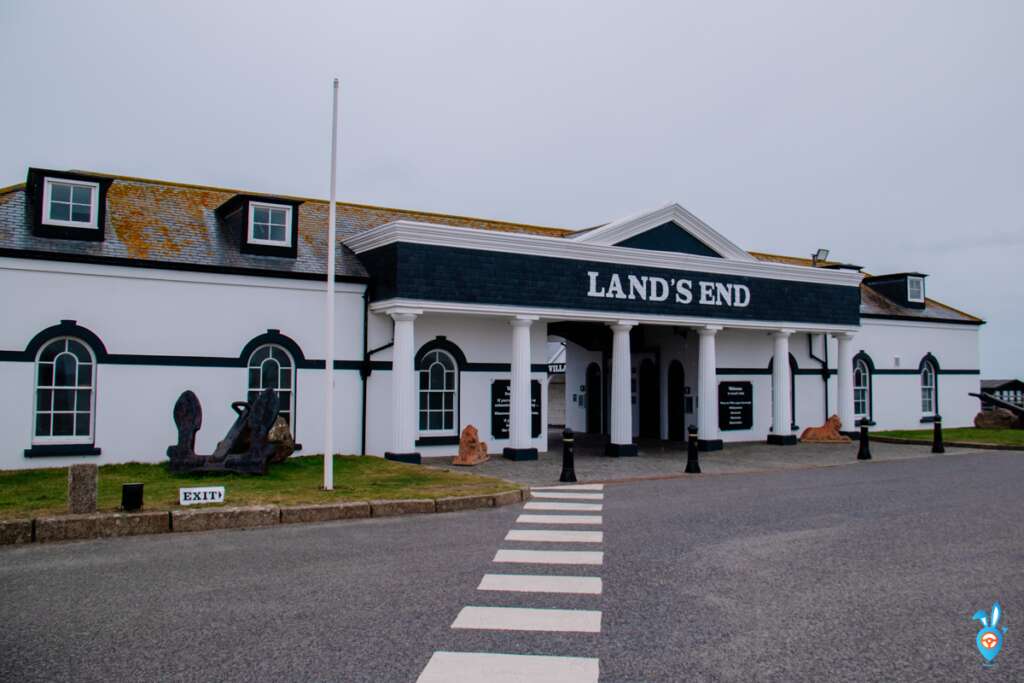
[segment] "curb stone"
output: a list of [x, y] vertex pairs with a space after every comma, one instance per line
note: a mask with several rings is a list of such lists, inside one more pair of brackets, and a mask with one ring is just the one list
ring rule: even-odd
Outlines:
[[371, 516], [371, 505], [365, 501], [353, 502], [303, 505], [284, 507], [280, 508], [280, 520], [281, 524], [296, 523], [310, 523], [331, 521], [356, 518], [367, 518]]
[[279, 523], [281, 514], [279, 508], [275, 506], [252, 506], [248, 507], [231, 507], [171, 512], [171, 531], [176, 532], [184, 532], [201, 531], [217, 529], [258, 527], [275, 525]]
[[17, 520], [0, 521], [0, 545], [29, 543], [33, 541], [33, 519], [15, 519]]
[[407, 500], [381, 500], [369, 501], [372, 516], [376, 517], [400, 515], [404, 514], [431, 513], [435, 512], [436, 508], [434, 499], [409, 499]]
[[493, 500], [493, 505], [497, 507], [522, 502], [525, 491], [521, 489], [495, 494], [492, 496]]
[[495, 496], [491, 495], [476, 495], [474, 496], [448, 497], [436, 499], [436, 512], [440, 513], [457, 511], [487, 507], [493, 507], [495, 503]]
[[86, 539], [98, 537], [100, 528], [99, 521], [104, 515], [97, 513], [91, 514], [65, 515], [35, 518], [35, 533], [36, 541], [42, 543], [69, 540]]

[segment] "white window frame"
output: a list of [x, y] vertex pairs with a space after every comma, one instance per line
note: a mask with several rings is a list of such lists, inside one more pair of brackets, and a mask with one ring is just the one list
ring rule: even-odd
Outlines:
[[[249, 244], [253, 244], [280, 247], [290, 247], [292, 242], [292, 237], [293, 207], [288, 205], [254, 201], [249, 201], [248, 226], [247, 232]], [[283, 240], [263, 239], [258, 239], [254, 237], [254, 216], [256, 208], [265, 208], [275, 210], [283, 210], [285, 213], [285, 235]]]
[[[459, 436], [459, 398], [460, 388], [459, 383], [460, 375], [458, 363], [451, 353], [443, 349], [434, 348], [424, 354], [424, 367], [417, 370], [417, 419], [418, 435], [423, 436]], [[439, 393], [443, 396], [449, 392], [452, 396], [452, 428], [429, 429], [429, 413], [438, 411], [431, 411], [429, 407], [429, 396], [431, 392]], [[426, 364], [425, 359], [436, 353], [445, 356], [451, 364], [451, 371], [444, 370], [452, 373], [453, 386], [452, 390], [430, 388], [429, 379], [430, 369], [435, 361]], [[420, 388], [420, 378], [424, 373], [428, 377], [428, 389]], [[421, 415], [426, 412], [428, 416], [426, 429], [419, 428]], [[420, 407], [421, 397], [425, 392], [427, 396], [428, 405], [426, 409]], [[443, 397], [441, 411], [443, 423], [443, 416], [447, 410], [443, 405]]]
[[[919, 378], [921, 394], [921, 409], [923, 416], [928, 417], [937, 415], [937, 371], [935, 367], [932, 363], [926, 361], [922, 366], [919, 374]], [[930, 400], [931, 406], [930, 410], [925, 408], [925, 391], [930, 392]], [[930, 384], [925, 383], [926, 373], [930, 380]]]
[[[98, 381], [96, 357], [94, 352], [90, 345], [83, 340], [72, 336], [62, 336], [49, 339], [40, 346], [33, 364], [33, 384], [32, 437], [31, 444], [36, 445], [93, 444], [95, 440], [95, 428], [97, 385]], [[68, 340], [78, 342], [88, 351], [92, 368], [92, 382], [88, 387], [76, 385], [72, 387], [63, 387], [64, 390], [71, 390], [76, 392], [85, 389], [90, 390], [89, 423], [89, 434], [82, 436], [71, 435], [49, 436], [36, 436], [36, 422], [39, 411], [38, 400], [39, 389], [58, 390], [51, 380], [50, 386], [40, 387], [39, 382], [39, 374], [40, 358], [44, 350], [55, 342], [62, 341], [66, 344]], [[51, 402], [49, 413], [51, 417], [51, 434], [53, 430], [52, 422], [54, 413]], [[76, 357], [76, 382], [79, 362]], [[53, 363], [55, 373], [56, 367], [56, 357]], [[71, 353], [65, 350], [59, 353], [57, 357], [62, 353]], [[80, 411], [72, 411], [72, 416]]]
[[[866, 418], [870, 419], [871, 411], [871, 376], [870, 369], [867, 364], [862, 358], [855, 361], [853, 370], [854, 374], [854, 416], [858, 418]], [[863, 392], [863, 411], [857, 411], [857, 398], [858, 392]], [[861, 371], [865, 381], [863, 386], [858, 386], [856, 380], [858, 370]]]
[[[909, 302], [922, 303], [925, 301], [924, 288], [924, 278], [917, 276], [908, 276], [907, 281], [907, 298]], [[912, 293], [914, 288], [915, 284], [919, 290], [919, 295], [915, 297]]]
[[[247, 360], [245, 380], [246, 386], [246, 398], [251, 392], [261, 393], [266, 387], [262, 387], [262, 365], [273, 357], [272, 355], [257, 365], [253, 364], [253, 359], [259, 351], [265, 348], [282, 352], [289, 363], [287, 367], [291, 372], [290, 387], [284, 391], [288, 391], [288, 406], [285, 410], [288, 414], [289, 429], [294, 439], [296, 432], [296, 367], [294, 358], [288, 350], [279, 344], [271, 343], [266, 343], [260, 345], [251, 352]], [[261, 380], [259, 389], [253, 389], [250, 379], [250, 373], [254, 370], [259, 371]], [[280, 362], [274, 359], [279, 364], [278, 384], [280, 384], [280, 373], [282, 369]], [[282, 390], [278, 388], [274, 390], [280, 395]], [[279, 413], [281, 409], [279, 405]]]
[[[95, 182], [46, 177], [44, 181], [42, 224], [46, 225], [87, 229], [98, 229], [100, 184]], [[59, 184], [90, 188], [91, 192], [90, 211], [90, 221], [85, 221], [50, 219], [50, 213], [53, 184]]]

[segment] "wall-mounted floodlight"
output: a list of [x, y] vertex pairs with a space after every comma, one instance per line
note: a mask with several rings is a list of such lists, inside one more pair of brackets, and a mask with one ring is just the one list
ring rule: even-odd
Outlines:
[[820, 248], [812, 255], [812, 266], [817, 266], [818, 261], [823, 261], [827, 260], [830, 252], [828, 249]]

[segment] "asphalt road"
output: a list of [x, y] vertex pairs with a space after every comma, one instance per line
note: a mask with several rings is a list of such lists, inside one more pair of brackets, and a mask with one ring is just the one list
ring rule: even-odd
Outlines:
[[[820, 469], [625, 483], [604, 487], [602, 566], [498, 565], [492, 561], [498, 549], [570, 549], [568, 544], [504, 541], [523, 506], [452, 514], [7, 548], [0, 549], [0, 680], [247, 680], [415, 681], [435, 651], [515, 653], [599, 658], [602, 681], [762, 680], [1007, 681], [1024, 678], [1024, 457], [994, 452]], [[450, 628], [462, 608], [475, 605], [600, 610], [601, 633], [499, 631]], [[602, 595], [508, 593], [476, 590], [488, 572], [602, 577]], [[1003, 604], [1006, 641], [993, 669], [983, 671], [975, 643], [974, 611], [988, 610], [997, 598]]]

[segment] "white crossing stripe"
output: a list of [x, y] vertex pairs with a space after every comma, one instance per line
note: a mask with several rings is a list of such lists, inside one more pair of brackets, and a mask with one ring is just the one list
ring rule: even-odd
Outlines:
[[602, 515], [560, 515], [538, 514], [521, 514], [516, 518], [516, 523], [567, 525], [601, 525], [603, 520]]
[[562, 485], [538, 487], [531, 487], [531, 491], [545, 490], [578, 491], [600, 491], [604, 489], [604, 484], [577, 484], [573, 485]]
[[416, 683], [477, 683], [482, 680], [491, 683], [521, 683], [528, 681], [535, 683], [597, 683], [599, 676], [599, 659], [591, 658], [481, 653], [469, 653], [437, 651], [433, 655]]
[[536, 491], [532, 491], [531, 496], [536, 499], [551, 499], [574, 500], [603, 500], [605, 494], [598, 492], [584, 492]]
[[554, 511], [602, 511], [602, 504], [596, 503], [553, 502], [528, 502], [524, 505], [524, 509], [529, 510]]
[[522, 574], [485, 574], [477, 590], [549, 593], [579, 594], [598, 595], [602, 593], [603, 585], [601, 577], [574, 576], [528, 575]]
[[601, 612], [594, 610], [574, 610], [502, 607], [469, 606], [462, 608], [451, 628], [516, 631], [578, 632], [601, 633]]
[[555, 530], [513, 529], [506, 534], [505, 541], [548, 542], [591, 543], [603, 543], [603, 532], [599, 531]]
[[499, 549], [492, 561], [503, 563], [563, 564], [598, 565], [603, 564], [603, 551], [574, 551], [552, 550], [521, 550]]

